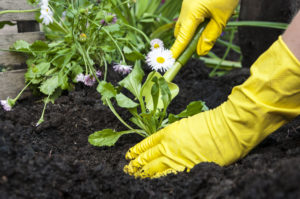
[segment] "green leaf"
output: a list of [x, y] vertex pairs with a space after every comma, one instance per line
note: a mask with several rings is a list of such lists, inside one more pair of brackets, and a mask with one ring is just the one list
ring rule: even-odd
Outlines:
[[62, 90], [63, 89], [57, 88], [49, 98], [49, 100], [48, 98], [49, 102], [52, 102], [50, 103], [54, 104], [55, 100], [61, 96]]
[[[149, 74], [142, 88], [142, 96], [146, 97], [145, 98], [146, 105], [149, 110], [154, 110], [153, 102], [152, 98], [151, 89], [154, 83], [152, 81], [153, 78], [156, 77], [159, 79], [163, 78], [161, 74], [155, 71], [154, 71], [150, 73]], [[177, 85], [171, 82], [167, 82], [168, 87], [170, 92], [171, 92], [171, 99], [172, 99], [178, 95], [179, 89]], [[159, 97], [158, 103], [157, 107], [160, 109], [164, 108], [165, 106], [163, 102], [162, 97]], [[166, 89], [165, 87], [164, 89]], [[160, 94], [161, 96], [161, 93]]]
[[58, 75], [56, 75], [52, 77], [43, 82], [39, 88], [40, 88], [40, 91], [46, 95], [52, 95], [56, 88], [60, 86], [59, 82], [59, 78]]
[[56, 41], [54, 41], [48, 44], [49, 47], [52, 48], [60, 46], [64, 44], [64, 41], [60, 40]]
[[35, 6], [40, 2], [37, 0], [27, 0], [27, 3], [31, 5]]
[[136, 15], [137, 19], [139, 19], [147, 9], [149, 2], [147, 1], [136, 1]]
[[189, 104], [186, 109], [179, 114], [177, 115], [180, 117], [185, 117], [192, 116], [203, 111], [207, 111], [208, 109], [208, 108], [203, 101], [199, 100], [200, 101], [194, 101], [190, 103]]
[[139, 105], [140, 104], [136, 103], [132, 100], [123, 94], [121, 93], [120, 93], [116, 95], [116, 99], [119, 106], [123, 108], [127, 108], [130, 109], [138, 107]]
[[10, 22], [12, 21], [3, 21], [1, 22], [0, 23], [0, 29], [1, 29], [6, 25], [13, 26], [17, 24]]
[[132, 130], [127, 131], [115, 132], [114, 130], [110, 129], [105, 129], [101, 131], [98, 131], [90, 135], [89, 134], [88, 140], [91, 145], [96, 146], [102, 147], [103, 146], [113, 146], [121, 136], [125, 134], [134, 133], [134, 131]]
[[47, 51], [49, 49], [48, 44], [42, 41], [38, 40], [36, 41], [32, 44], [31, 43], [30, 49], [33, 51]]
[[144, 73], [140, 65], [136, 64], [134, 68], [130, 74], [125, 78], [121, 81], [118, 83], [122, 86], [129, 90], [135, 97], [139, 97], [140, 92], [141, 88], [141, 82], [144, 75]]
[[182, 118], [186, 118], [187, 117], [192, 116], [201, 112], [209, 110], [208, 109], [208, 108], [205, 104], [205, 102], [201, 101], [192, 101], [187, 107], [187, 108], [180, 113], [176, 115], [172, 114], [169, 114], [168, 120], [169, 118], [169, 123], [172, 123]]
[[47, 72], [48, 72], [48, 71], [50, 67], [50, 63], [44, 62], [41, 63], [35, 66], [33, 66], [33, 69], [34, 73], [38, 75], [38, 76], [43, 75]]
[[112, 84], [105, 81], [101, 81], [98, 85], [97, 87], [97, 91], [101, 94], [101, 99], [104, 103], [106, 100], [106, 99], [110, 99], [116, 96], [117, 95], [117, 91], [116, 90]]
[[158, 78], [156, 77], [155, 76], [152, 80], [153, 83], [154, 81], [154, 83], [151, 89], [151, 93], [153, 104], [153, 108], [154, 112], [156, 111], [158, 103], [160, 92], [160, 90], [158, 82]]
[[118, 24], [112, 24], [114, 25], [109, 25], [104, 28], [110, 32], [116, 32], [120, 30], [120, 25]]
[[69, 63], [75, 53], [74, 49], [72, 48], [66, 48], [68, 49], [64, 49], [57, 52], [57, 57], [56, 55], [54, 62], [53, 60], [53, 65], [58, 66], [56, 67], [62, 68], [67, 64]]
[[69, 87], [68, 79], [67, 75], [64, 71], [60, 71], [62, 72], [59, 72], [58, 76], [58, 80], [61, 88], [63, 90], [67, 90]]
[[[52, 32], [57, 33], [54, 35], [62, 34], [60, 33], [65, 34], [67, 34], [66, 30], [64, 29], [63, 28], [59, 23], [49, 23], [51, 24], [47, 25], [47, 29], [48, 27], [51, 31], [52, 34]], [[38, 12], [35, 18], [37, 22], [38, 21], [40, 23], [43, 21], [40, 18], [40, 13]], [[46, 36], [48, 39], [48, 35], [47, 33]], [[51, 37], [51, 33], [49, 36], [50, 37]]]
[[161, 98], [163, 102], [164, 106], [164, 109], [166, 109], [172, 100], [172, 97], [168, 84], [163, 77], [161, 77], [158, 82], [160, 87], [161, 93]]
[[134, 116], [135, 117], [131, 117], [130, 120], [130, 121], [139, 127], [139, 128], [144, 129], [145, 129], [145, 125], [139, 118]]
[[115, 52], [116, 50], [115, 46], [113, 45], [101, 45], [101, 50], [102, 50], [107, 53], [110, 52]]
[[130, 53], [125, 53], [125, 56], [127, 60], [135, 62], [137, 60], [139, 60], [144, 59], [144, 55], [140, 53], [137, 51], [133, 51]]
[[71, 71], [72, 75], [70, 76], [72, 76], [72, 80], [73, 82], [77, 82], [76, 78], [78, 74], [82, 73], [83, 71], [82, 67], [76, 62], [71, 62]]
[[16, 41], [13, 45], [13, 49], [17, 50], [18, 51], [26, 52], [30, 52], [30, 44], [27, 42], [23, 40], [20, 40]]
[[123, 48], [123, 52], [127, 54], [134, 52], [132, 50], [132, 49], [127, 46], [124, 46]]

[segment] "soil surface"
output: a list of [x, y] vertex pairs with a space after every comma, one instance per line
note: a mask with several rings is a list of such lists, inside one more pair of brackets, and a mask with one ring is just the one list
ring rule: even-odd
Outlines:
[[[70, 198], [74, 199], [81, 198], [87, 199], [94, 198], [256, 198], [300, 198], [300, 118], [296, 119], [278, 130], [266, 139], [247, 156], [231, 166], [221, 167], [211, 163], [202, 163], [196, 166], [188, 173], [182, 173], [152, 180], [147, 179], [141, 180], [123, 173], [122, 169], [127, 162], [124, 157], [127, 150], [142, 139], [139, 135], [128, 135], [121, 137], [116, 146], [99, 148], [91, 146], [88, 142], [88, 136], [95, 131], [105, 128], [123, 129], [123, 127], [113, 115], [106, 106], [101, 105], [100, 96], [93, 88], [82, 87], [78, 86], [75, 91], [65, 94], [57, 100], [55, 104], [48, 106], [45, 117], [45, 121], [42, 125], [35, 127], [43, 107], [39, 98], [31, 98], [20, 101], [11, 112], [4, 112], [1, 108], [0, 116], [0, 199], [24, 198], [51, 199]], [[169, 112], [178, 113], [192, 100], [204, 100], [210, 108], [216, 107], [226, 100], [233, 86], [243, 83], [249, 75], [248, 69], [235, 70], [222, 77], [208, 78], [208, 70], [201, 62], [193, 60], [189, 62], [176, 78], [175, 82], [179, 85], [181, 90], [180, 94], [172, 103]]]

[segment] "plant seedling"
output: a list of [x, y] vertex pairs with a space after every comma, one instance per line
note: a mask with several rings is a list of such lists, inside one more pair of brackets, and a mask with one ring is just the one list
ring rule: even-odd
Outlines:
[[[189, 44], [187, 48], [185, 50], [180, 56], [175, 63], [172, 68], [169, 69], [163, 76], [170, 90], [171, 95], [172, 99], [177, 96], [178, 92], [179, 94], [179, 89], [177, 85], [171, 82], [175, 77], [179, 71], [186, 63], [193, 54], [195, 52], [197, 45], [199, 39], [202, 33], [209, 21], [210, 20], [205, 20], [198, 28], [192, 40]], [[162, 78], [161, 74], [155, 71], [154, 71], [149, 74], [147, 79], [143, 87], [142, 91], [142, 95], [145, 99], [146, 105], [149, 110], [153, 110], [154, 106], [153, 105], [151, 90], [152, 87], [154, 83], [152, 80], [153, 77]], [[163, 107], [163, 103], [160, 97], [159, 98], [158, 105], [158, 109]]]

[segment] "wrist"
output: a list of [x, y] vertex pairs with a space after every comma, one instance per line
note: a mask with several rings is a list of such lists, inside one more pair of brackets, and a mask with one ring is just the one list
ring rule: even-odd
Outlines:
[[300, 59], [300, 41], [299, 37], [300, 33], [300, 12], [298, 12], [298, 13], [294, 18], [290, 25], [289, 25], [287, 29], [282, 36], [282, 38], [284, 42], [299, 61]]

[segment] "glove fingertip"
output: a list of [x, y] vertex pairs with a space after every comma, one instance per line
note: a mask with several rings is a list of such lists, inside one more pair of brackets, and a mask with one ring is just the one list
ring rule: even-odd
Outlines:
[[166, 176], [170, 174], [177, 174], [177, 171], [174, 169], [168, 169], [162, 172], [157, 173], [153, 176], [150, 178], [153, 179], [158, 178]]
[[221, 35], [222, 31], [222, 25], [221, 25], [212, 19], [210, 21], [203, 32], [198, 42], [197, 47], [197, 51], [198, 55], [205, 55], [211, 50], [215, 43], [218, 37]]
[[199, 39], [197, 46], [197, 53], [199, 56], [204, 55], [205, 55], [210, 51], [214, 44], [214, 43], [208, 40], [209, 41], [205, 41], [206, 39], [205, 37], [204, 39], [202, 35], [202, 38]]
[[176, 39], [180, 30], [180, 26], [181, 26], [178, 21], [175, 26], [174, 32], [174, 36]]
[[177, 45], [176, 42], [176, 40], [173, 46], [172, 46], [170, 50], [171, 50], [172, 54], [174, 59], [177, 59], [180, 54], [183, 50], [183, 48], [180, 48], [180, 45]]
[[130, 160], [135, 158], [136, 157], [138, 156], [133, 152], [132, 148], [130, 149], [129, 149], [125, 155], [125, 159]]

